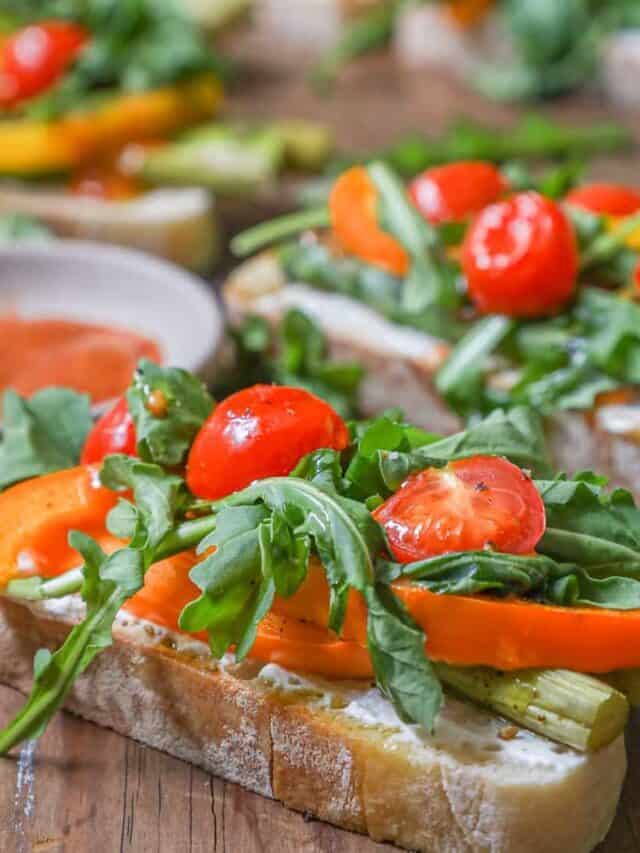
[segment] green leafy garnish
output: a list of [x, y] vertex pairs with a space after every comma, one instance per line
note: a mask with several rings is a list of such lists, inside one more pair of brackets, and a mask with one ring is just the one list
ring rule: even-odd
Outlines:
[[174, 0], [129, 0], [122, 2], [99, 0], [48, 0], [20, 9], [23, 22], [59, 18], [73, 20], [87, 29], [92, 37], [73, 65], [63, 76], [60, 82], [42, 96], [29, 101], [24, 111], [31, 117], [53, 119], [77, 107], [90, 96], [108, 91], [117, 92], [141, 91], [173, 83], [202, 71], [213, 71], [222, 76], [226, 75], [227, 67], [207, 44], [205, 38]]
[[411, 262], [410, 270], [402, 286], [401, 304], [406, 312], [415, 313], [438, 309], [443, 313], [460, 307], [460, 295], [456, 285], [457, 271], [447, 259], [437, 229], [427, 223], [418, 211], [408, 200], [404, 186], [394, 173], [383, 162], [373, 162], [366, 168], [378, 192], [378, 217], [382, 228], [400, 241], [409, 255]]
[[184, 487], [180, 478], [165, 473], [159, 467], [142, 463], [129, 456], [107, 457], [102, 474], [105, 483], [116, 488], [133, 488], [134, 503], [128, 505], [133, 523], [125, 532], [118, 526], [117, 533], [131, 535], [131, 543], [107, 556], [96, 541], [82, 532], [70, 531], [69, 543], [83, 558], [80, 593], [86, 604], [86, 615], [83, 621], [72, 630], [59, 650], [53, 654], [41, 649], [36, 656], [36, 674], [32, 691], [26, 704], [16, 717], [0, 735], [0, 755], [22, 740], [39, 736], [50, 718], [62, 704], [73, 683], [99, 652], [111, 645], [113, 623], [120, 607], [143, 586], [145, 572], [154, 560], [163, 540], [175, 525], [184, 499]]
[[201, 380], [184, 370], [177, 368], [164, 368], [148, 360], [140, 360], [132, 384], [126, 395], [129, 408], [136, 425], [137, 449], [141, 459], [162, 465], [175, 466], [183, 461], [196, 434], [213, 409], [214, 401]]
[[230, 332], [234, 345], [234, 364], [232, 370], [218, 377], [214, 391], [219, 400], [244, 387], [258, 383], [274, 383], [303, 388], [327, 401], [343, 418], [357, 416], [359, 388], [365, 371], [357, 361], [337, 361], [329, 357], [326, 336], [311, 317], [298, 309], [288, 309], [276, 330], [272, 329], [267, 321], [257, 316], [248, 316], [239, 328], [231, 328]]
[[441, 467], [450, 461], [467, 458], [476, 455], [488, 455], [503, 456], [523, 468], [541, 476], [549, 473], [551, 468], [540, 419], [531, 409], [520, 407], [505, 412], [498, 410], [463, 432], [431, 442], [409, 453], [391, 452], [381, 452], [380, 457], [381, 473], [387, 488], [394, 492], [410, 473], [429, 467]]
[[92, 424], [89, 397], [64, 388], [47, 388], [26, 399], [11, 390], [5, 392], [3, 402], [3, 435], [0, 447], [0, 489], [36, 476], [72, 467], [78, 463], [83, 445]]
[[213, 653], [219, 657], [234, 643], [237, 658], [247, 654], [255, 639], [258, 623], [272, 605], [274, 593], [293, 595], [306, 576], [312, 551], [318, 556], [327, 575], [330, 592], [329, 627], [340, 634], [350, 589], [363, 593], [368, 603], [368, 642], [377, 682], [384, 693], [392, 699], [400, 715], [431, 730], [442, 700], [441, 688], [424, 653], [425, 637], [391, 592], [375, 583], [372, 556], [385, 547], [382, 532], [363, 505], [336, 494], [327, 480], [323, 488], [295, 477], [265, 479], [224, 500], [218, 508], [217, 529], [199, 545], [201, 552], [213, 546], [217, 549], [192, 570], [190, 577], [202, 591], [201, 597], [187, 606], [179, 619], [182, 630], [208, 632]]
[[111, 626], [120, 607], [142, 584], [144, 570], [140, 553], [129, 549], [121, 549], [108, 557], [93, 539], [74, 530], [69, 536], [69, 542], [84, 558], [82, 597], [87, 606], [86, 616], [80, 624], [74, 627], [59, 650], [52, 654], [44, 649], [37, 653], [35, 661], [35, 679], [29, 699], [15, 718], [0, 734], [0, 754], [4, 754], [14, 745], [24, 740], [39, 737], [53, 714], [59, 709], [76, 679], [86, 668], [97, 654], [112, 643]]

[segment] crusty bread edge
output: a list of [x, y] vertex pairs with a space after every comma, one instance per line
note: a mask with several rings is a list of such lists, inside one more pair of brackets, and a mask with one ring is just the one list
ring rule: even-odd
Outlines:
[[[408, 848], [436, 853], [581, 853], [592, 849], [606, 834], [614, 815], [627, 765], [622, 737], [577, 767], [569, 783], [536, 785], [532, 768], [532, 784], [506, 785], [503, 779], [493, 779], [478, 762], [461, 760], [443, 750], [433, 750], [430, 763], [396, 744], [383, 731], [353, 721], [313, 702], [284, 694], [257, 678], [254, 664], [224, 670], [202, 653], [202, 646], [176, 648], [172, 635], [127, 617], [116, 626], [114, 645], [99, 656], [75, 684], [66, 707], [80, 716], [199, 766], [216, 775], [340, 827]], [[33, 655], [38, 648], [59, 646], [72, 624], [69, 618], [0, 598], [0, 681], [26, 692], [31, 686]]]

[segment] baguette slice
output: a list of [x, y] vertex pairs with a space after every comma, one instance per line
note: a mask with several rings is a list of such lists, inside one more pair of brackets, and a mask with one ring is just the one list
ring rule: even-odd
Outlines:
[[[499, 738], [504, 721], [449, 698], [433, 737], [400, 722], [390, 706], [371, 685], [308, 680], [270, 664], [220, 665], [213, 661], [207, 647], [121, 613], [114, 630], [114, 645], [100, 655], [75, 684], [66, 706], [81, 716], [197, 765], [228, 780], [344, 828], [428, 853], [586, 853], [605, 836], [615, 812], [625, 771], [625, 754], [622, 736], [597, 754], [581, 755], [522, 730], [511, 741]], [[39, 647], [56, 647], [82, 614], [82, 604], [76, 597], [28, 606], [0, 599], [0, 680], [25, 692], [31, 687], [33, 654]]]
[[123, 245], [156, 254], [197, 272], [206, 272], [218, 258], [220, 245], [218, 217], [212, 196], [202, 189], [186, 188], [152, 190], [130, 201], [113, 201], [76, 196], [61, 189], [41, 189], [16, 185], [2, 184], [0, 188], [0, 214], [17, 213], [35, 217], [43, 222], [60, 236], [93, 240]]
[[[391, 407], [401, 407], [410, 421], [426, 429], [447, 434], [461, 429], [463, 424], [439, 395], [435, 386], [435, 374], [448, 355], [448, 344], [417, 330], [389, 322], [371, 308], [344, 296], [325, 292], [303, 284], [287, 283], [274, 256], [265, 252], [242, 264], [229, 278], [222, 293], [233, 321], [237, 322], [250, 313], [260, 314], [275, 323], [289, 307], [297, 307], [312, 315], [325, 331], [333, 355], [340, 358], [355, 358], [363, 364], [367, 372], [361, 391], [361, 406], [365, 414], [373, 415]], [[617, 485], [626, 487], [640, 497], [640, 405], [600, 405], [594, 412], [563, 411], [547, 420], [547, 437], [556, 468], [569, 473], [590, 469], [601, 472]]]

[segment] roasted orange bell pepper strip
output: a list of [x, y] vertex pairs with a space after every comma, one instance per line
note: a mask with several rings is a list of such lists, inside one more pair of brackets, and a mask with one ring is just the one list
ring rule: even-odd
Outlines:
[[[438, 595], [405, 580], [392, 584], [395, 593], [427, 635], [426, 650], [431, 659], [458, 665], [485, 665], [501, 670], [556, 667], [585, 672], [604, 672], [640, 666], [640, 610], [625, 612], [598, 609], [556, 607], [513, 599], [508, 600], [479, 596]], [[107, 551], [122, 544], [105, 531], [106, 515], [118, 496], [96, 484], [96, 469], [80, 467], [38, 478], [16, 486], [0, 496], [0, 585], [15, 577], [37, 573], [50, 577], [78, 564], [78, 554], [66, 544], [69, 530], [77, 528], [95, 537]], [[366, 644], [367, 605], [359, 594], [351, 593], [341, 638], [328, 630], [329, 593], [323, 568], [314, 560], [302, 587], [289, 599], [276, 598], [272, 611], [260, 625], [251, 656], [265, 662], [271, 661], [288, 668], [335, 678], [367, 678], [372, 674]], [[200, 594], [187, 575], [198, 558], [191, 552], [185, 552], [153, 566], [146, 575], [144, 588], [126, 604], [127, 611], [176, 631], [181, 609]]]
[[364, 167], [353, 167], [341, 175], [334, 184], [329, 201], [330, 218], [335, 237], [344, 251], [400, 277], [408, 272], [409, 260], [407, 253], [397, 240], [382, 229], [378, 223], [377, 205], [378, 201], [377, 190]]
[[78, 564], [78, 553], [68, 546], [67, 537], [70, 530], [79, 530], [97, 538], [104, 544], [109, 538], [105, 526], [106, 514], [117, 502], [117, 494], [99, 485], [96, 469], [91, 467], [76, 467], [26, 481], [11, 488], [0, 495], [0, 589], [13, 577], [27, 577], [31, 575], [54, 576]]

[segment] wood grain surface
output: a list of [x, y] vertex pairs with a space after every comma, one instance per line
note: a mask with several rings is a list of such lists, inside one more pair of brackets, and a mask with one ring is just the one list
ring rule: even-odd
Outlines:
[[[0, 850], [4, 853], [228, 853], [384, 853], [395, 849], [293, 813], [277, 803], [210, 776], [192, 766], [65, 713], [57, 716], [38, 745], [26, 744], [16, 756], [0, 760]], [[607, 840], [597, 853], [637, 853], [640, 849], [640, 719], [636, 719], [628, 732], [630, 767], [618, 814]], [[9, 688], [0, 686], [0, 719], [4, 719], [19, 708], [22, 696]]]
[[[179, 853], [317, 853], [380, 853], [391, 848], [304, 818], [258, 796], [211, 777], [193, 767], [66, 714], [59, 714], [36, 748], [26, 745], [16, 757], [0, 760], [0, 852], [5, 853]], [[233, 51], [245, 60], [248, 71], [229, 103], [230, 114], [256, 117], [302, 116], [319, 118], [334, 126], [340, 145], [347, 148], [372, 147], [386, 144], [400, 131], [415, 128], [437, 133], [454, 116], [463, 114], [506, 127], [514, 118], [514, 110], [480, 100], [460, 84], [426, 72], [402, 73], [387, 60], [375, 58], [348, 72], [333, 98], [325, 101], [312, 94], [302, 77], [290, 78], [290, 63], [252, 37], [234, 42]], [[637, 719], [629, 732], [630, 771], [616, 821], [600, 853], [637, 853], [640, 849], [640, 724]], [[587, 122], [612, 115], [593, 96], [558, 100], [545, 109], [562, 120]], [[594, 166], [595, 174], [640, 182], [636, 158], [626, 157], [601, 157]], [[22, 698], [9, 688], [0, 687], [0, 721], [6, 721], [18, 708]], [[628, 123], [640, 130], [640, 120], [626, 118]], [[263, 62], [267, 52], [273, 58], [266, 68]]]

